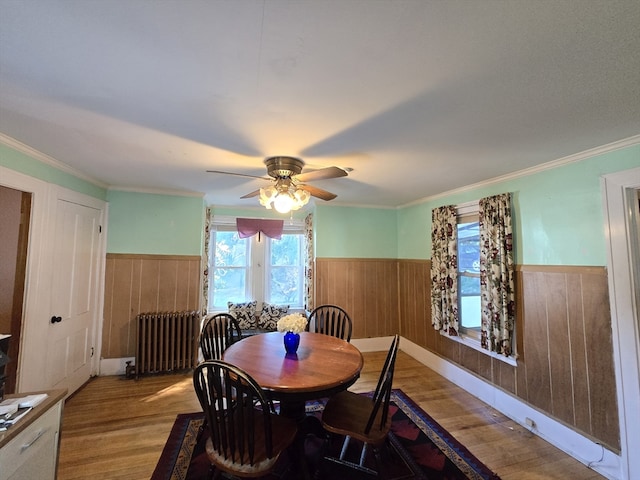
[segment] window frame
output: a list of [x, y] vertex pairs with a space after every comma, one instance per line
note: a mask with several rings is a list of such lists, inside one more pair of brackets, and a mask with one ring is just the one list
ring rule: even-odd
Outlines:
[[[461, 281], [459, 245], [461, 240], [457, 234], [456, 246], [458, 265], [456, 272], [456, 278], [458, 289], [458, 305], [459, 319], [458, 332], [460, 336], [468, 338], [471, 341], [476, 342], [480, 347], [481, 331], [481, 326], [475, 327], [468, 327], [463, 324], [462, 310], [462, 298], [460, 285]], [[456, 226], [462, 223], [470, 223], [474, 220], [479, 223], [479, 201], [474, 201], [456, 205]], [[476, 274], [462, 274], [462, 276], [471, 276], [476, 277]], [[478, 312], [481, 317], [481, 304]], [[480, 274], [478, 271], [477, 277], [479, 278]], [[478, 248], [480, 242], [478, 237]], [[478, 255], [478, 262], [480, 259]]]
[[[506, 357], [495, 352], [490, 351], [481, 347], [480, 335], [482, 326], [478, 330], [478, 334], [476, 337], [475, 332], [469, 332], [468, 328], [462, 326], [462, 320], [459, 316], [458, 336], [448, 336], [446, 333], [441, 331], [440, 334], [447, 336], [450, 340], [461, 343], [488, 356], [509, 364], [513, 366], [517, 366], [517, 341], [514, 345], [514, 356]], [[456, 205], [456, 224], [461, 217], [463, 219], [473, 215], [479, 215], [479, 200], [467, 202]], [[458, 294], [458, 306], [460, 301], [460, 294]], [[458, 245], [456, 240], [456, 250]]]
[[[304, 258], [305, 253], [304, 244], [304, 226], [303, 224], [301, 230], [294, 229], [283, 230], [283, 235], [295, 235], [299, 236], [298, 243], [298, 247], [299, 251], [297, 269], [298, 267], [298, 284], [303, 286], [299, 289], [298, 298], [299, 303], [295, 304], [290, 304], [290, 308], [295, 310], [299, 309], [303, 309], [304, 301], [304, 282], [305, 277], [304, 272], [305, 265]], [[272, 244], [275, 239], [269, 239], [264, 245], [264, 267], [262, 279], [262, 290], [263, 298], [266, 298], [265, 302], [281, 304], [273, 301], [271, 297], [272, 293], [271, 288], [272, 283], [270, 280], [272, 271], [274, 266], [271, 263]], [[292, 266], [282, 266], [282, 268], [289, 268]]]
[[[269, 288], [271, 269], [270, 261], [271, 257], [271, 239], [262, 234], [258, 242], [258, 234], [245, 239], [248, 243], [248, 264], [246, 268], [245, 301], [256, 301], [259, 309], [263, 303], [272, 303], [267, 300], [271, 293]], [[208, 277], [209, 284], [208, 293], [208, 313], [215, 313], [227, 310], [225, 301], [225, 306], [215, 306], [215, 290], [214, 286], [216, 265], [215, 264], [216, 241], [217, 231], [230, 232], [237, 232], [236, 216], [214, 216], [211, 225], [209, 244], [209, 257], [207, 261], [211, 271]], [[293, 234], [300, 235], [300, 250], [299, 254], [300, 278], [304, 285], [305, 250], [304, 246], [305, 236], [305, 226], [303, 220], [292, 219], [284, 221], [283, 234]], [[300, 290], [299, 297], [300, 305], [290, 304], [289, 311], [303, 310], [304, 300], [304, 286]]]

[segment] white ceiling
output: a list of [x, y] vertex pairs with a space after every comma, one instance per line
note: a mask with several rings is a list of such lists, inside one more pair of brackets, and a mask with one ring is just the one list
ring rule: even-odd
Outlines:
[[0, 0], [0, 132], [112, 187], [143, 190], [203, 192], [210, 204], [256, 206], [257, 198], [242, 200], [238, 197], [265, 185], [266, 181], [204, 172], [213, 169], [264, 176], [263, 158], [274, 155], [300, 156], [307, 164], [305, 171], [333, 165], [354, 168], [348, 177], [311, 183], [339, 195], [332, 204], [396, 206], [521, 170], [640, 134], [640, 2], [636, 0], [419, 0], [413, 1], [337, 0], [333, 1], [235, 0], [226, 1], [166, 0]]

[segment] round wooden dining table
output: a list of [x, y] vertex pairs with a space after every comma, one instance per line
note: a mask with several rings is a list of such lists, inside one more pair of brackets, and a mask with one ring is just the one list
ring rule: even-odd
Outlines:
[[222, 360], [237, 366], [244, 370], [254, 378], [271, 399], [280, 401], [280, 410], [282, 414], [298, 420], [305, 416], [305, 401], [312, 400], [330, 396], [351, 386], [358, 378], [363, 366], [363, 357], [359, 350], [350, 343], [338, 338], [322, 334], [306, 332], [300, 333], [300, 344], [296, 354], [286, 354], [283, 342], [283, 332], [269, 332], [248, 337], [229, 346], [223, 354]]

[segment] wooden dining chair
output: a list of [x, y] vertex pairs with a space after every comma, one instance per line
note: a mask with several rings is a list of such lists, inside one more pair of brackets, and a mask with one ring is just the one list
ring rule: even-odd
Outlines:
[[[385, 444], [391, 424], [391, 419], [389, 415], [389, 405], [396, 359], [399, 343], [399, 335], [395, 334], [380, 375], [376, 389], [372, 397], [347, 391], [338, 393], [329, 399], [322, 414], [322, 427], [329, 432], [345, 436], [341, 452], [339, 458], [328, 458], [326, 459], [349, 465], [370, 474], [378, 474], [381, 470], [381, 447]], [[358, 463], [346, 461], [345, 457], [349, 443], [352, 438], [362, 441], [363, 446]], [[364, 466], [369, 446], [374, 450], [377, 472]]]
[[[199, 337], [199, 343], [202, 353], [204, 361], [211, 360], [220, 360], [224, 351], [232, 344], [242, 339], [242, 333], [238, 323], [234, 316], [228, 313], [218, 313], [208, 318], [205, 322]], [[208, 424], [206, 417], [199, 430], [197, 438], [200, 439]]]
[[341, 307], [333, 305], [321, 305], [312, 310], [309, 316], [309, 321], [307, 325], [308, 331], [324, 334], [340, 338], [349, 342], [352, 334], [352, 322], [347, 312]]
[[201, 331], [199, 338], [199, 343], [204, 360], [218, 360], [222, 358], [222, 354], [229, 346], [242, 338], [242, 333], [238, 323], [234, 316], [228, 313], [218, 313], [207, 319]]
[[293, 420], [276, 414], [272, 403], [264, 394], [260, 386], [249, 374], [237, 367], [220, 360], [204, 361], [196, 367], [193, 377], [194, 387], [209, 427], [210, 437], [206, 440], [205, 449], [211, 465], [209, 478], [217, 479], [225, 472], [233, 476], [244, 477], [260, 477], [268, 474], [273, 470], [282, 452], [292, 444], [297, 434], [297, 426]]

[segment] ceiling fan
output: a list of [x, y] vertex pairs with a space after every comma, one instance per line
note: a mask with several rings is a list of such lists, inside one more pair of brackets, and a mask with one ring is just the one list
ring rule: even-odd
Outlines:
[[287, 156], [272, 156], [264, 160], [267, 170], [268, 177], [213, 170], [208, 170], [206, 172], [232, 175], [273, 181], [273, 184], [267, 187], [258, 189], [243, 196], [241, 198], [250, 198], [260, 195], [260, 203], [268, 209], [274, 208], [281, 213], [287, 213], [292, 210], [296, 210], [308, 203], [310, 196], [316, 197], [326, 201], [334, 199], [337, 195], [306, 183], [310, 181], [320, 180], [343, 177], [348, 175], [347, 170], [334, 166], [303, 173], [304, 162], [299, 158]]

